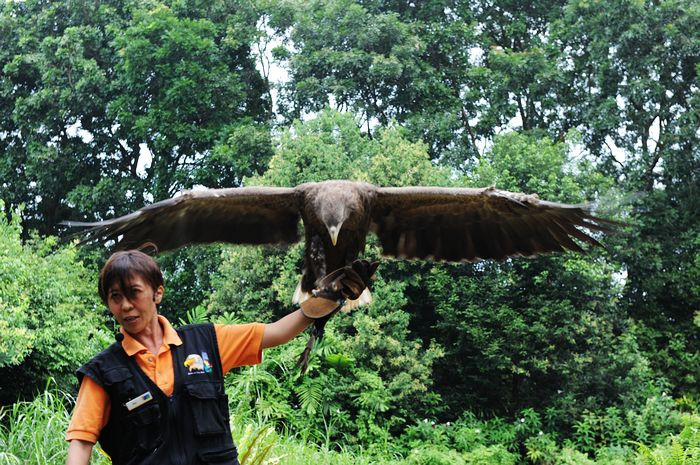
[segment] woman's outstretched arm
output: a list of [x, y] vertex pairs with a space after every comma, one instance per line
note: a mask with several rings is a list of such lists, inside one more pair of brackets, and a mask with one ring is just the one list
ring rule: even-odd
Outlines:
[[289, 341], [306, 329], [314, 320], [306, 317], [300, 310], [296, 311], [287, 315], [273, 323], [265, 324], [262, 342], [263, 349], [280, 345]]
[[66, 465], [87, 465], [89, 464], [92, 451], [94, 444], [89, 442], [76, 439], [70, 440], [68, 451]]

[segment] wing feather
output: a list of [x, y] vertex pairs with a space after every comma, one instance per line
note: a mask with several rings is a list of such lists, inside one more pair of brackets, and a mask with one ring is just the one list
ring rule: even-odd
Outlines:
[[378, 235], [384, 254], [404, 258], [431, 258], [449, 261], [487, 259], [491, 258], [500, 260], [510, 256], [530, 256], [566, 250], [585, 251], [576, 241], [600, 247], [598, 241], [580, 227], [591, 231], [612, 232], [616, 222], [593, 216], [586, 205], [573, 205], [542, 201], [536, 196], [504, 191], [493, 188], [474, 189], [465, 188], [405, 187], [401, 188], [379, 188], [373, 205], [371, 229]]
[[83, 242], [89, 242], [113, 240], [117, 242], [116, 249], [126, 249], [138, 247], [148, 242], [154, 243], [160, 251], [175, 249], [193, 243], [227, 242], [241, 244], [290, 243], [298, 240], [297, 226], [299, 218], [298, 200], [293, 188], [250, 187], [246, 188], [214, 189], [188, 191], [178, 196], [152, 204], [125, 216], [96, 223], [64, 222], [67, 226], [80, 226], [90, 228], [68, 237], [81, 237]]

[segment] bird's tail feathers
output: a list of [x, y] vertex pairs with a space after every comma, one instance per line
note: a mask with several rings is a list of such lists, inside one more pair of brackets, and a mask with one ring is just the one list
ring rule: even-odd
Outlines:
[[365, 288], [361, 295], [357, 299], [353, 300], [347, 300], [345, 304], [341, 308], [341, 312], [348, 312], [358, 307], [371, 304], [373, 299], [369, 288]]
[[292, 302], [294, 304], [299, 304], [303, 302], [312, 297], [312, 294], [308, 292], [302, 290], [302, 279], [300, 279], [298, 284], [293, 295]]

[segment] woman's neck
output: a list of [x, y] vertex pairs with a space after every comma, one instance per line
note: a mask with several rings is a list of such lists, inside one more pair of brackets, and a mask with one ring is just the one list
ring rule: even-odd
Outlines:
[[146, 347], [148, 351], [154, 355], [158, 354], [159, 350], [163, 343], [164, 333], [161, 325], [156, 314], [151, 322], [138, 334], [132, 334], [132, 337]]

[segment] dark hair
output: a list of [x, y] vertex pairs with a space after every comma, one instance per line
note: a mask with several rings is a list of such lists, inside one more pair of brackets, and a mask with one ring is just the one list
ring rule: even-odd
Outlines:
[[153, 258], [140, 250], [127, 250], [117, 252], [111, 255], [104, 265], [99, 275], [98, 287], [98, 291], [103, 303], [107, 304], [109, 288], [116, 282], [118, 282], [123, 293], [131, 299], [129, 282], [134, 275], [138, 275], [150, 285], [155, 292], [159, 286], [163, 286], [163, 277], [160, 268]]

